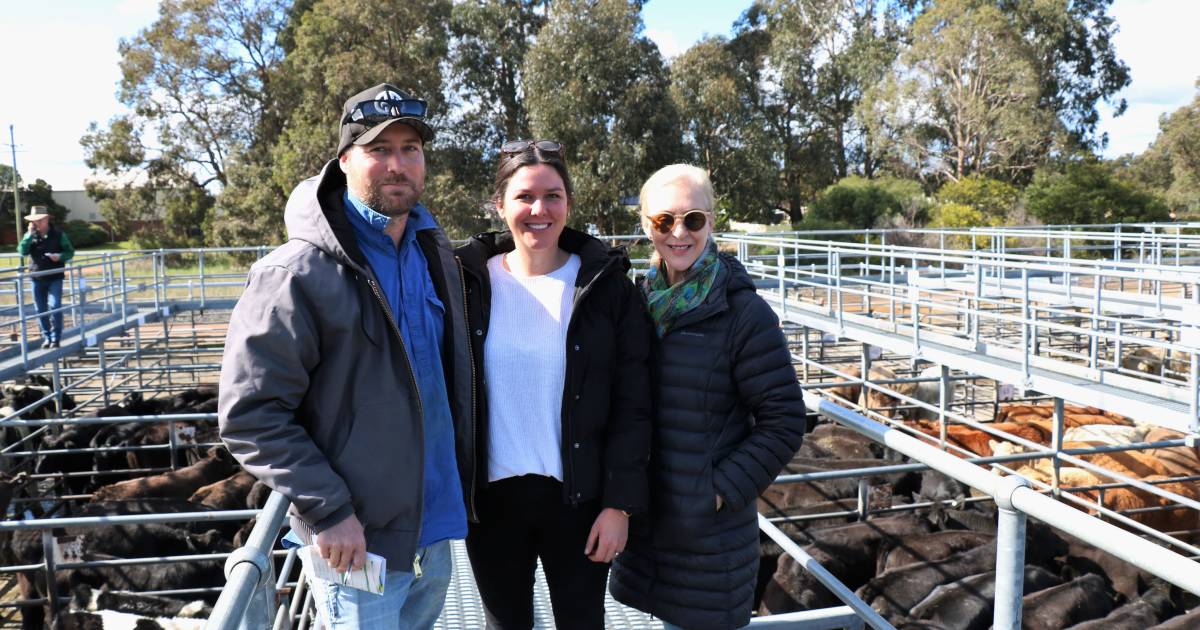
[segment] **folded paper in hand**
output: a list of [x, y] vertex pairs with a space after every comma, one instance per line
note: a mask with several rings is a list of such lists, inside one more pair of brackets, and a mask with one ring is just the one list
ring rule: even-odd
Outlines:
[[368, 552], [363, 567], [357, 570], [350, 570], [343, 573], [339, 573], [329, 566], [328, 561], [321, 557], [320, 553], [315, 545], [305, 545], [298, 550], [304, 564], [311, 576], [341, 585], [381, 595], [384, 593], [386, 573], [386, 559], [381, 556]]

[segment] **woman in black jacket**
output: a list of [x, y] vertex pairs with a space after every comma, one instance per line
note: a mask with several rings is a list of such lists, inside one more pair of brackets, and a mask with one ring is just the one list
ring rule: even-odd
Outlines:
[[479, 496], [469, 497], [479, 521], [469, 524], [467, 548], [490, 628], [529, 628], [533, 625], [532, 591], [537, 558], [541, 558], [558, 628], [603, 628], [605, 587], [610, 561], [625, 547], [629, 514], [645, 511], [648, 500], [647, 466], [651, 412], [648, 369], [651, 325], [640, 295], [626, 275], [630, 265], [624, 250], [608, 247], [595, 238], [566, 227], [571, 201], [570, 181], [559, 143], [544, 140], [510, 142], [502, 147], [493, 200], [509, 231], [478, 235], [456, 251], [463, 266], [473, 358], [482, 407], [476, 411]]
[[610, 589], [617, 600], [661, 618], [666, 628], [715, 629], [741, 628], [750, 620], [759, 556], [756, 499], [799, 448], [805, 427], [805, 409], [788, 348], [774, 312], [757, 293], [746, 271], [734, 257], [719, 253], [712, 239], [713, 191], [706, 172], [690, 165], [672, 165], [659, 170], [643, 186], [640, 197], [643, 228], [656, 250], [642, 287], [657, 331], [653, 369], [657, 407], [650, 472], [652, 506], [648, 515], [633, 518], [627, 549], [615, 561]]

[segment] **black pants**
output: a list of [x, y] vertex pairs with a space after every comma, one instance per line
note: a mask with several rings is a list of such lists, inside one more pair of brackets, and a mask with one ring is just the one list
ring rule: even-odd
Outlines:
[[604, 602], [609, 564], [591, 562], [584, 553], [588, 535], [600, 510], [598, 500], [573, 506], [564, 503], [562, 484], [552, 478], [536, 475], [526, 475], [493, 482], [477, 496], [480, 523], [470, 523], [466, 545], [477, 585], [483, 601], [489, 628], [505, 630], [526, 630], [533, 627], [533, 589], [537, 558], [541, 559], [551, 598], [556, 627], [566, 629], [602, 629], [604, 625]]

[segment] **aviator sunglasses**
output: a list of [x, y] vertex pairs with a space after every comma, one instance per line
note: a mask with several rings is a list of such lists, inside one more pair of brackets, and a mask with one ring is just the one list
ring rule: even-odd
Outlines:
[[544, 153], [562, 155], [563, 147], [561, 143], [550, 140], [517, 140], [504, 143], [500, 149], [501, 155], [508, 156], [521, 153], [532, 147]]
[[682, 220], [684, 227], [691, 232], [695, 232], [703, 229], [707, 223], [707, 213], [698, 209], [689, 211], [681, 215], [676, 215], [668, 212], [649, 216], [648, 218], [655, 230], [662, 234], [669, 234], [674, 228], [677, 219]]

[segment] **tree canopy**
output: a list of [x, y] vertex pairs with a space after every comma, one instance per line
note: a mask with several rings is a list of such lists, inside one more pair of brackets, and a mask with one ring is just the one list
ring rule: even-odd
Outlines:
[[[499, 144], [524, 137], [550, 138], [564, 143], [575, 187], [573, 222], [605, 233], [635, 230], [635, 213], [626, 203], [655, 169], [672, 162], [689, 161], [710, 171], [723, 217], [771, 222], [781, 210], [796, 226], [828, 222], [865, 227], [900, 217], [905, 225], [925, 221], [932, 193], [960, 219], [970, 210], [988, 222], [1037, 195], [1010, 197], [1033, 180], [1043, 197], [1052, 174], [1082, 168], [1061, 157], [1094, 151], [1106, 141], [1096, 130], [1098, 105], [1124, 109], [1116, 93], [1130, 82], [1128, 69], [1115, 54], [1110, 0], [750, 0], [727, 36], [706, 37], [671, 60], [644, 34], [641, 0], [163, 0], [155, 22], [121, 44], [119, 97], [129, 112], [104, 123], [94, 123], [82, 139], [88, 164], [103, 178], [89, 187], [109, 221], [121, 231], [155, 223], [138, 238], [161, 245], [254, 245], [286, 239], [282, 213], [289, 191], [335, 156], [337, 117], [347, 96], [384, 80], [427, 100], [438, 137], [426, 149], [428, 172], [424, 201], [455, 238], [496, 225], [488, 203]], [[1198, 104], [1163, 119], [1162, 136], [1153, 150], [1108, 174], [1151, 197], [1168, 195], [1173, 208], [1195, 208], [1200, 197], [1193, 152]]]

